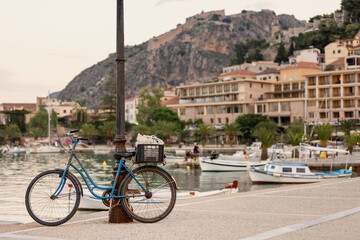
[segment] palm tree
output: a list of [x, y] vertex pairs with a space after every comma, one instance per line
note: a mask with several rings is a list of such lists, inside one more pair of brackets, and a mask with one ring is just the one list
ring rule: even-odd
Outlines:
[[230, 147], [232, 147], [235, 135], [237, 135], [241, 132], [238, 129], [238, 125], [235, 123], [231, 123], [233, 124], [226, 124], [223, 131], [227, 134], [230, 144]]
[[341, 120], [340, 123], [340, 130], [342, 130], [346, 136], [350, 136], [350, 132], [353, 130], [355, 130], [355, 122], [352, 120]]
[[190, 130], [178, 128], [176, 132], [176, 133], [179, 138], [180, 142], [184, 142], [184, 143], [186, 142], [186, 138], [190, 137], [190, 132], [191, 134]]
[[317, 134], [321, 144], [321, 147], [326, 147], [327, 145], [327, 141], [331, 138], [334, 131], [334, 130], [329, 123], [324, 123], [326, 124], [319, 125], [314, 128], [314, 133]]
[[[304, 127], [302, 123], [298, 121], [296, 121], [292, 123], [292, 124], [286, 131], [286, 136], [289, 143], [293, 146], [299, 146], [302, 140], [303, 136]], [[299, 152], [298, 149], [294, 149], [293, 152], [296, 158], [297, 157], [299, 156]]]
[[138, 133], [139, 133], [143, 135], [148, 135], [152, 134], [152, 132], [150, 128], [149, 127], [145, 125], [140, 124], [135, 126], [134, 126], [131, 131], [132, 139], [136, 140]]
[[97, 135], [98, 135], [98, 131], [97, 131], [95, 126], [91, 124], [85, 124], [81, 127], [82, 133], [82, 135], [85, 137], [89, 138], [89, 140], [92, 140], [93, 137]]
[[10, 145], [13, 141], [17, 140], [20, 140], [21, 138], [21, 132], [19, 128], [16, 124], [12, 124], [5, 127], [7, 128], [5, 129], [7, 137], [9, 143]]
[[116, 122], [105, 122], [103, 126], [101, 128], [102, 133], [106, 136], [107, 140], [107, 146], [110, 146], [112, 141], [115, 136], [116, 130]]
[[74, 112], [72, 116], [73, 120], [80, 123], [85, 123], [89, 120], [89, 116], [88, 111], [86, 107], [86, 100], [77, 100], [72, 111]]
[[350, 153], [351, 155], [353, 151], [353, 148], [357, 143], [359, 141], [359, 137], [360, 137], [358, 134], [354, 133], [353, 133], [349, 135], [345, 135], [344, 138], [345, 142], [346, 142], [348, 147], [347, 149]]
[[255, 128], [252, 135], [258, 139], [262, 144], [262, 149], [261, 160], [265, 160], [269, 157], [267, 152], [268, 148], [272, 146], [276, 141], [277, 135], [277, 126], [274, 122], [270, 121], [265, 121], [267, 122], [260, 122]]
[[202, 146], [204, 147], [205, 145], [206, 140], [210, 134], [211, 135], [213, 132], [213, 131], [209, 125], [202, 123], [198, 125], [199, 129], [195, 130], [195, 133], [199, 134], [201, 137]]
[[154, 129], [155, 135], [156, 135], [161, 138], [162, 136], [166, 138], [165, 139], [166, 143], [170, 143], [170, 138], [175, 135], [177, 128], [178, 127], [176, 122], [160, 121], [159, 121], [154, 125]]

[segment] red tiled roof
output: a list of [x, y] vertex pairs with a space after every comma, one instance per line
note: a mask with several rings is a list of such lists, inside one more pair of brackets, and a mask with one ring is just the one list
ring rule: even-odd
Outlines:
[[280, 70], [285, 70], [299, 68], [308, 68], [317, 69], [321, 69], [316, 63], [306, 62], [297, 62], [299, 63], [292, 64]]
[[166, 105], [175, 104], [179, 104], [179, 98], [174, 98], [164, 101], [162, 101], [162, 104]]
[[343, 57], [341, 58], [340, 58], [329, 64], [327, 65], [330, 66], [344, 66], [345, 65], [345, 61], [344, 63], [345, 58]]
[[17, 109], [23, 109], [29, 111], [35, 111], [36, 109], [36, 103], [2, 103], [4, 111], [14, 110], [14, 108]]
[[257, 75], [255, 74], [257, 73], [246, 70], [238, 70], [228, 73], [222, 74], [218, 77], [234, 76], [239, 75]]

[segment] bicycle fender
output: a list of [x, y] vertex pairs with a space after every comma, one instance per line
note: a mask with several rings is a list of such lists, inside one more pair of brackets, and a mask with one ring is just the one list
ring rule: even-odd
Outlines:
[[[77, 177], [72, 173], [68, 170], [66, 174], [67, 175], [69, 175], [74, 178], [78, 185], [80, 186], [81, 196], [83, 196], [83, 189], [81, 184]], [[54, 170], [60, 171], [61, 174], [63, 174], [64, 170], [65, 169], [56, 169]]]

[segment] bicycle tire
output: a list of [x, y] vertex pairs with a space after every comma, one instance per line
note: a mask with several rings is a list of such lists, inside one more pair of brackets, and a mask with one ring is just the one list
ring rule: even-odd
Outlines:
[[80, 197], [81, 191], [77, 181], [74, 177], [69, 174], [65, 176], [66, 181], [60, 194], [55, 198], [51, 197], [55, 192], [59, 185], [64, 170], [50, 170], [42, 173], [35, 177], [28, 186], [25, 197], [26, 208], [30, 216], [37, 222], [46, 226], [56, 226], [64, 223], [72, 218], [78, 208], [80, 201]]
[[156, 166], [145, 166], [134, 169], [133, 173], [136, 178], [150, 194], [144, 196], [145, 193], [132, 176], [128, 173], [120, 184], [120, 195], [124, 196], [127, 195], [134, 195], [131, 197], [121, 198], [121, 203], [126, 213], [133, 219], [143, 223], [152, 223], [160, 221], [170, 214], [175, 205], [176, 199], [176, 187], [174, 179], [164, 170]]

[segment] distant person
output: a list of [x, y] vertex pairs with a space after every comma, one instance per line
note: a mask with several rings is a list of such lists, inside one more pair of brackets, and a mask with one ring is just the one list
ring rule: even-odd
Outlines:
[[186, 150], [185, 159], [186, 162], [190, 157], [191, 160], [192, 155], [190, 150]]
[[199, 151], [199, 147], [196, 142], [195, 144], [194, 142], [194, 146], [193, 153], [195, 154], [199, 154], [200, 152]]
[[221, 141], [221, 147], [224, 147], [225, 142], [223, 138]]

